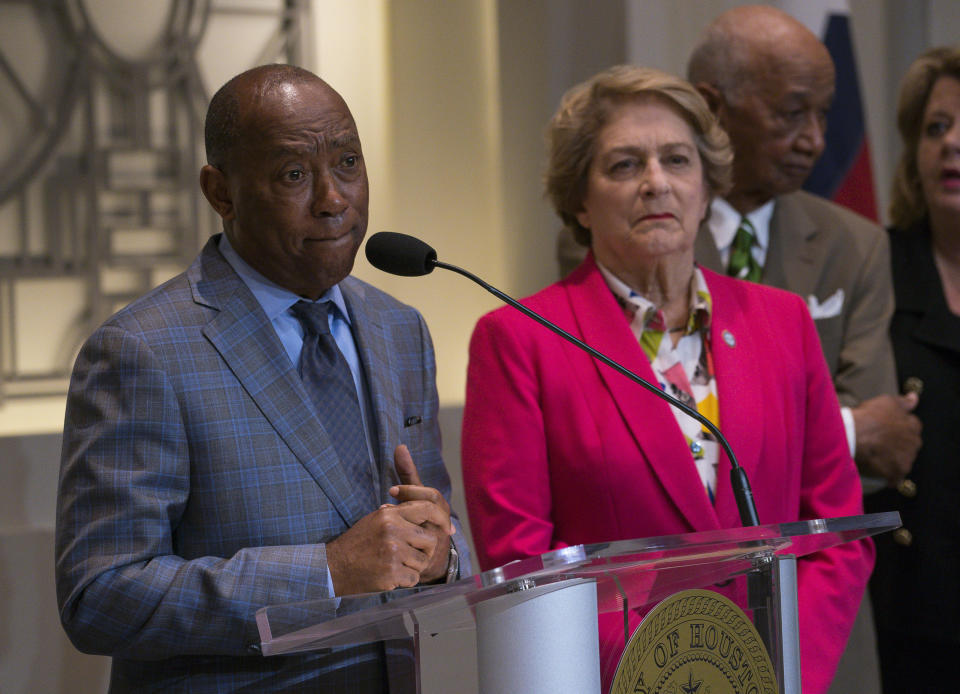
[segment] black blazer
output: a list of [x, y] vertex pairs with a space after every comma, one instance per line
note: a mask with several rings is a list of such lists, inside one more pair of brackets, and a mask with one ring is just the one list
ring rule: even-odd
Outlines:
[[866, 497], [865, 506], [869, 512], [898, 510], [912, 540], [889, 533], [876, 538], [877, 562], [870, 586], [878, 628], [960, 646], [960, 458], [960, 318], [949, 311], [933, 257], [929, 230], [925, 225], [906, 231], [890, 229], [891, 261], [896, 307], [890, 330], [900, 385], [909, 377], [919, 377], [925, 384], [916, 412], [923, 424], [923, 445], [909, 477], [916, 483], [917, 493], [913, 499], [889, 488]]

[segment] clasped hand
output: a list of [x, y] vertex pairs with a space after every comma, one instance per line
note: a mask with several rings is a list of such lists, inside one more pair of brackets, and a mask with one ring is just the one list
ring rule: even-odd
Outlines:
[[388, 491], [397, 504], [386, 504], [362, 518], [346, 532], [327, 544], [327, 560], [336, 595], [340, 596], [366, 592], [375, 592], [416, 585], [436, 580], [445, 574], [449, 552], [449, 537], [456, 532], [450, 518], [450, 507], [439, 490], [423, 486], [411, 455], [405, 445], [398, 445], [394, 452], [395, 467], [401, 483]]
[[922, 423], [912, 412], [917, 406], [919, 397], [915, 392], [899, 396], [881, 395], [862, 402], [853, 412], [856, 436], [856, 460], [862, 474], [885, 478], [890, 486], [894, 486], [908, 475], [921, 444]]

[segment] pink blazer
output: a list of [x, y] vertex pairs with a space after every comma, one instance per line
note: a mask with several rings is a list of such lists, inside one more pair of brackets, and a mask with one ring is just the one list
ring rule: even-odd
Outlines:
[[[721, 456], [715, 505], [710, 504], [670, 405], [513, 309], [505, 307], [483, 316], [472, 335], [462, 442], [463, 474], [472, 535], [482, 569], [565, 546], [734, 527], [741, 525], [729, 481], [730, 461]], [[732, 279], [703, 270], [714, 302], [710, 335], [717, 381], [721, 428], [751, 480], [761, 524], [862, 514], [860, 481], [847, 446], [837, 400], [812, 321], [801, 298], [783, 291]], [[872, 542], [845, 544], [799, 561], [798, 570], [803, 691], [808, 694], [827, 691], [874, 563]], [[573, 274], [524, 301], [526, 305], [651, 382], [656, 382], [651, 367], [590, 255]], [[731, 596], [745, 608], [745, 590], [741, 584]]]

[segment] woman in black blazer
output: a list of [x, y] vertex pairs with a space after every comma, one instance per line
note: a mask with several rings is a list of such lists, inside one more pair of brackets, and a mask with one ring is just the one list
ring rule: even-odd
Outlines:
[[922, 391], [915, 413], [923, 422], [923, 445], [907, 479], [895, 489], [886, 489], [866, 497], [866, 508], [870, 512], [896, 510], [902, 515], [903, 528], [876, 538], [878, 557], [870, 586], [877, 626], [884, 694], [956, 690], [959, 677], [955, 660], [960, 649], [960, 48], [935, 48], [914, 61], [902, 82], [898, 108], [898, 126], [905, 147], [895, 177], [891, 203], [891, 255], [896, 308], [890, 329], [900, 383], [906, 390]]

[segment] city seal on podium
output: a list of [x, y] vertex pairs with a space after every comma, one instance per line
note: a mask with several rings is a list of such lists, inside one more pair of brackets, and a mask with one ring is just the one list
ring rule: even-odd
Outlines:
[[755, 628], [741, 609], [726, 597], [711, 591], [698, 589], [682, 591], [662, 601], [646, 616], [628, 643], [619, 663], [611, 689], [611, 694], [778, 694], [776, 675], [768, 654]]

